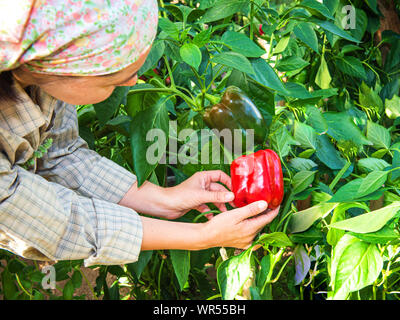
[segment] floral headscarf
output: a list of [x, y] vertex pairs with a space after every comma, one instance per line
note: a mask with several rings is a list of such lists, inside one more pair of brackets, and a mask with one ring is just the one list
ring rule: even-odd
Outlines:
[[0, 4], [0, 72], [13, 69], [23, 64], [33, 72], [58, 75], [102, 75], [116, 72], [135, 62], [151, 45], [156, 35], [158, 18], [158, 5], [156, 0], [2, 0]]

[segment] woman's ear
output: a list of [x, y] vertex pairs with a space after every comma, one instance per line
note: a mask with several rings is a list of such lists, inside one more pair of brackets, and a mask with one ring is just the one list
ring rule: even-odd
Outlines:
[[28, 69], [23, 66], [18, 67], [18, 68], [11, 70], [11, 72], [15, 80], [24, 88], [35, 83], [34, 78], [32, 74]]

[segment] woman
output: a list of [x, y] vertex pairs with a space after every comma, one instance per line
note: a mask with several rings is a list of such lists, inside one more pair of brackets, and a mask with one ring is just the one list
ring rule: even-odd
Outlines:
[[[170, 249], [196, 250], [219, 246], [245, 248], [249, 246], [257, 233], [277, 215], [278, 210], [265, 212], [268, 203], [261, 201], [228, 212], [224, 204], [233, 201], [230, 177], [220, 171], [199, 172], [176, 187], [162, 188], [147, 181], [138, 189], [135, 175], [91, 150], [78, 134], [77, 117], [74, 105], [97, 103], [107, 98], [117, 86], [132, 86], [136, 83], [138, 70], [144, 63], [156, 34], [158, 14], [157, 2], [152, 0], [94, 0], [90, 1], [62, 0], [26, 0], [10, 1], [0, 3], [0, 12], [7, 12], [0, 20], [0, 149], [0, 247], [30, 259], [49, 260], [67, 260], [84, 259], [86, 266], [97, 264], [123, 264], [136, 261], [141, 250]], [[210, 217], [208, 222], [195, 224], [167, 221], [180, 217], [192, 208], [204, 212], [208, 210], [206, 203], [213, 203], [224, 212], [214, 217]], [[34, 151], [49, 138], [53, 141], [46, 154], [31, 166], [26, 166]]]

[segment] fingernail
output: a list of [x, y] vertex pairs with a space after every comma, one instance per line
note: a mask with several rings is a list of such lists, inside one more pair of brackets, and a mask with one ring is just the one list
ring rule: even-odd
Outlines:
[[258, 208], [261, 210], [263, 210], [267, 209], [268, 205], [266, 201], [260, 201], [258, 204]]
[[234, 198], [234, 194], [232, 193], [229, 193], [225, 194], [225, 200], [228, 201], [232, 201]]

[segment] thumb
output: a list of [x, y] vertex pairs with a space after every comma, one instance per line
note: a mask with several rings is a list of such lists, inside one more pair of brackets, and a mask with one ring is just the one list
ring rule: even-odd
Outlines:
[[265, 201], [258, 201], [252, 203], [248, 205], [235, 210], [238, 214], [240, 220], [244, 220], [251, 217], [255, 216], [265, 211], [268, 207], [268, 203]]
[[233, 201], [234, 197], [234, 193], [227, 191], [207, 191], [205, 190], [199, 193], [199, 201], [202, 203], [224, 203], [228, 202]]

